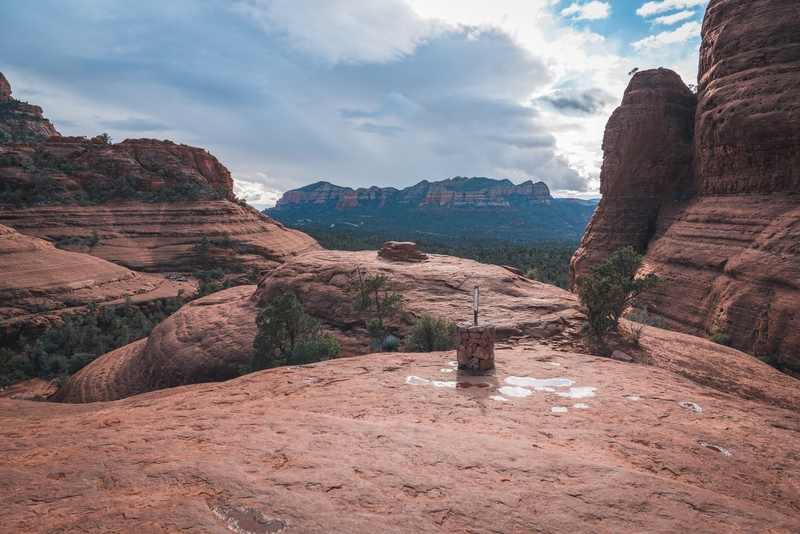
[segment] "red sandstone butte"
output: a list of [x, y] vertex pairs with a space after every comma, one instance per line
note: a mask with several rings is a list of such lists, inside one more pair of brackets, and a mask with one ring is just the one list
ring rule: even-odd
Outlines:
[[[576, 292], [588, 267], [620, 246], [631, 245], [645, 255], [645, 268], [666, 277], [668, 283], [650, 299], [650, 310], [665, 317], [673, 328], [702, 336], [723, 332], [730, 335], [734, 347], [752, 354], [773, 356], [782, 370], [800, 377], [800, 331], [795, 317], [800, 309], [800, 162], [800, 23], [795, 0], [712, 0], [708, 5], [702, 31], [696, 112], [693, 125], [684, 123], [691, 103], [688, 93], [683, 107], [663, 107], [677, 89], [656, 83], [663, 75], [660, 69], [640, 72], [632, 79], [623, 102], [607, 124], [601, 185], [604, 196], [571, 263], [571, 289]], [[635, 119], [638, 106], [627, 98], [643, 81], [652, 85], [641, 97], [663, 116], [674, 115], [675, 135], [651, 136], [645, 154], [652, 163], [642, 166], [637, 147], [642, 145], [641, 130], [654, 119], [645, 112], [640, 122]]]

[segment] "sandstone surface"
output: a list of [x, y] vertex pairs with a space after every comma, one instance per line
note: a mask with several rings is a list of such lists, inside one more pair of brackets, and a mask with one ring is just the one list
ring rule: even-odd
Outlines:
[[72, 403], [114, 400], [142, 393], [189, 384], [228, 380], [239, 376], [239, 366], [249, 362], [253, 355], [252, 345], [257, 331], [254, 319], [258, 311], [251, 298], [255, 287], [243, 286], [216, 293], [189, 303], [158, 325], [149, 337], [103, 355], [71, 377], [67, 384], [58, 391], [52, 400]]
[[[631, 245], [645, 254], [645, 267], [667, 278], [668, 283], [650, 299], [651, 310], [667, 318], [671, 327], [702, 336], [729, 333], [734, 347], [753, 354], [774, 357], [781, 369], [800, 378], [800, 338], [794, 316], [800, 308], [800, 249], [800, 113], [800, 25], [796, 16], [797, 3], [791, 0], [744, 1], [740, 0], [711, 0], [703, 25], [696, 112], [691, 145], [691, 169], [687, 165], [687, 135], [692, 133], [691, 127], [675, 130], [679, 135], [653, 138], [653, 163], [648, 172], [632, 173], [636, 158], [621, 157], [618, 148], [638, 147], [641, 142], [638, 132], [649, 120], [645, 114], [641, 126], [619, 129], [618, 117], [636, 115], [626, 99], [607, 124], [606, 139], [614, 134], [615, 144], [604, 144], [602, 187], [606, 193], [571, 264], [571, 290], [576, 291], [587, 268], [620, 246]], [[656, 104], [668, 98], [668, 89], [655, 87], [642, 97]], [[636, 73], [625, 97], [638, 80], [654, 79], [661, 70]], [[632, 201], [625, 191], [638, 190], [637, 181], [653, 184]]]
[[409, 242], [404, 242], [388, 241], [383, 244], [377, 255], [387, 259], [399, 261], [404, 261], [417, 262], [426, 260], [429, 257], [425, 254], [419, 252], [417, 244]]
[[[800, 528], [800, 459], [796, 446], [800, 413], [706, 388], [663, 369], [532, 346], [497, 351], [495, 371], [471, 375], [453, 370], [454, 353], [408, 354], [388, 353], [266, 371], [224, 383], [187, 386], [100, 404], [68, 405], [0, 399], [0, 495], [4, 528], [16, 532], [231, 532], [235, 521], [249, 532], [573, 532], [797, 532]], [[798, 406], [798, 388], [781, 388], [781, 380], [792, 380], [761, 363], [765, 375]], [[674, 350], [687, 336], [667, 331], [658, 345]], [[730, 369], [723, 354], [721, 371], [737, 384], [745, 378]], [[531, 379], [548, 380], [554, 385], [537, 388]]]
[[[255, 266], [267, 269], [290, 257], [308, 250], [320, 250], [319, 245], [310, 237], [298, 231], [288, 229], [257, 212], [254, 208], [226, 200], [157, 203], [119, 202], [94, 206], [38, 206], [15, 210], [0, 211], [0, 223], [12, 227], [25, 234], [63, 243], [65, 248], [88, 253], [133, 269], [147, 271], [174, 271], [191, 272], [195, 269], [221, 266], [231, 268], [238, 263], [244, 267]], [[233, 248], [212, 246], [203, 252], [197, 249], [204, 236], [219, 244], [227, 232]], [[87, 246], [93, 232], [97, 232], [99, 243], [95, 246]]]
[[28, 336], [39, 333], [55, 322], [62, 321], [56, 313], [78, 307], [83, 307], [93, 302], [100, 304], [114, 303], [129, 295], [140, 300], [151, 300], [175, 297], [181, 288], [189, 295], [195, 290], [187, 283], [168, 281], [162, 276], [134, 272], [128, 269], [89, 255], [56, 249], [51, 243], [19, 233], [8, 227], [0, 226], [0, 321], [0, 342], [7, 344], [14, 342], [21, 332]]
[[43, 111], [39, 106], [31, 105], [26, 102], [21, 102], [13, 98], [10, 84], [4, 75], [0, 72], [0, 140], [6, 141], [33, 142], [42, 141], [53, 135], [58, 135], [56, 129], [48, 120], [43, 117]]
[[407, 335], [415, 318], [428, 313], [455, 321], [472, 320], [473, 285], [481, 286], [481, 319], [496, 325], [497, 339], [507, 343], [527, 339], [539, 339], [570, 348], [579, 342], [581, 323], [584, 319], [573, 296], [564, 290], [515, 275], [502, 268], [447, 256], [433, 255], [424, 263], [411, 263], [386, 260], [373, 251], [361, 252], [319, 251], [300, 256], [278, 267], [262, 278], [257, 288], [247, 286], [229, 289], [189, 303], [155, 328], [145, 344], [124, 347], [104, 355], [74, 375], [55, 398], [67, 402], [93, 402], [113, 400], [148, 391], [192, 383], [227, 380], [239, 375], [239, 366], [252, 358], [252, 343], [256, 333], [255, 316], [278, 295], [293, 290], [307, 311], [343, 342], [343, 356], [367, 354], [370, 344], [363, 315], [351, 309], [356, 302], [360, 269], [363, 276], [385, 274], [398, 284], [394, 290], [404, 295], [407, 307], [388, 323], [389, 331], [399, 337]]

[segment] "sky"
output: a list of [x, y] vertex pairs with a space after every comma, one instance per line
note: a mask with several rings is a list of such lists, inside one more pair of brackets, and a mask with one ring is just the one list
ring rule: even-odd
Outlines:
[[702, 19], [708, 0], [169, 0], [70, 0], [0, 0], [0, 70], [11, 83], [14, 98], [41, 106], [60, 134], [93, 136], [107, 131], [116, 143], [130, 137], [165, 139], [207, 149], [232, 172], [237, 195], [259, 208], [270, 206], [286, 191], [322, 180], [353, 188], [373, 186], [403, 188], [423, 180], [437, 181], [456, 176], [483, 176], [515, 182], [545, 181], [555, 196], [598, 198], [604, 124], [621, 100], [631, 70], [664, 67], [676, 70], [687, 84], [695, 84]]

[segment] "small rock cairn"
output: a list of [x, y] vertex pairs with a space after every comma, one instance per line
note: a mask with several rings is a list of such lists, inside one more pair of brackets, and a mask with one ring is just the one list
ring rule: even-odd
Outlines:
[[457, 325], [457, 359], [459, 369], [476, 370], [486, 370], [493, 369], [495, 365], [494, 356], [495, 326], [491, 324], [481, 324], [475, 325], [467, 323]]
[[398, 261], [419, 262], [428, 259], [428, 256], [418, 251], [418, 245], [411, 242], [403, 242], [389, 241], [384, 243], [378, 255], [385, 258]]

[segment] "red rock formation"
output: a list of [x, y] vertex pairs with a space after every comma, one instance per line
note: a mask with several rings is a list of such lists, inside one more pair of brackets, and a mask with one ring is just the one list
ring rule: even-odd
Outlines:
[[472, 320], [472, 291], [475, 284], [480, 285], [482, 298], [481, 319], [496, 324], [498, 340], [533, 338], [572, 347], [577, 340], [584, 316], [579, 312], [575, 297], [561, 289], [511, 274], [504, 268], [446, 256], [431, 255], [425, 263], [396, 262], [381, 258], [374, 252], [319, 251], [306, 254], [284, 264], [263, 277], [256, 291], [250, 286], [223, 291], [188, 304], [154, 329], [146, 344], [136, 348], [124, 347], [99, 358], [72, 377], [56, 398], [69, 402], [93, 402], [111, 400], [148, 391], [192, 383], [229, 379], [238, 375], [239, 366], [252, 358], [252, 343], [256, 333], [255, 319], [258, 309], [270, 303], [275, 296], [290, 291], [295, 292], [305, 309], [343, 342], [343, 353], [347, 356], [363, 354], [369, 351], [369, 339], [362, 314], [351, 309], [356, 301], [360, 267], [362, 275], [382, 273], [399, 283], [395, 290], [405, 295], [406, 310], [388, 322], [389, 330], [399, 336], [407, 335], [415, 318], [424, 314], [431, 314], [458, 321]]
[[[698, 101], [693, 141], [693, 175], [685, 188], [697, 197], [689, 202], [668, 202], [657, 187], [635, 203], [639, 206], [652, 206], [646, 219], [621, 210], [632, 177], [625, 167], [615, 167], [618, 157], [611, 151], [605, 151], [603, 182], [606, 193], [571, 264], [571, 286], [574, 291], [587, 267], [619, 246], [630, 245], [645, 250], [645, 266], [667, 278], [668, 284], [651, 299], [651, 310], [666, 317], [672, 327], [703, 336], [719, 332], [729, 333], [735, 347], [753, 354], [773, 357], [784, 371], [800, 377], [800, 333], [794, 317], [800, 309], [800, 199], [795, 192], [800, 189], [800, 29], [797, 17], [797, 3], [792, 0], [711, 0], [706, 13], [700, 56]], [[659, 139], [652, 153], [685, 154], [685, 137]], [[688, 176], [685, 157], [681, 157], [671, 165], [677, 176]], [[634, 125], [631, 136], [617, 139], [620, 146], [639, 146]], [[625, 113], [626, 101], [610, 120], [607, 130], [615, 128], [614, 118]], [[657, 209], [658, 215], [646, 233], [641, 229]]]
[[123, 299], [125, 295], [135, 296], [138, 301], [169, 298], [175, 297], [181, 288], [191, 295], [195, 290], [187, 283], [169, 282], [164, 277], [134, 272], [90, 255], [58, 250], [51, 243], [21, 234], [8, 227], [0, 226], [0, 321], [0, 343], [7, 345], [15, 341], [21, 333], [29, 337], [38, 334], [52, 324], [62, 320], [54, 313], [71, 308], [83, 307], [93, 302], [107, 304]]
[[800, 190], [800, 24], [798, 20], [798, 4], [796, 0], [767, 0], [756, 2], [744, 0], [712, 0], [708, 6], [704, 22], [698, 76], [698, 102], [696, 132], [694, 143], [696, 177], [695, 190], [699, 194], [773, 193], [788, 190]]
[[[99, 139], [53, 136], [45, 144], [0, 144], [0, 156], [8, 164], [0, 165], [0, 179], [4, 181], [7, 210], [0, 210], [0, 222], [26, 234], [57, 241], [67, 241], [71, 238], [88, 238], [97, 231], [101, 243], [94, 247], [71, 247], [138, 270], [158, 271], [171, 270], [192, 271], [197, 268], [232, 266], [270, 268], [288, 256], [319, 247], [313, 239], [301, 232], [287, 229], [252, 208], [227, 200], [210, 200], [222, 195], [233, 199], [233, 182], [229, 172], [219, 161], [203, 149], [148, 139], [130, 140], [107, 146]], [[226, 232], [233, 243], [234, 249], [213, 248], [201, 253], [194, 247], [205, 237], [219, 241]], [[162, 197], [179, 201], [162, 202]]]
[[570, 287], [574, 290], [580, 283], [580, 278], [589, 266], [600, 261], [622, 246], [632, 245], [637, 251], [644, 251], [656, 230], [656, 221], [662, 202], [673, 203], [691, 187], [692, 171], [692, 137], [695, 108], [695, 96], [675, 72], [666, 69], [639, 71], [632, 78], [625, 92], [621, 106], [611, 115], [607, 124], [603, 141], [604, 158], [601, 173], [601, 192], [603, 196], [582, 240], [581, 246], [572, 259]]
[[239, 366], [252, 360], [252, 344], [256, 334], [255, 317], [258, 311], [251, 299], [255, 286], [243, 286], [216, 293], [189, 303], [157, 326], [149, 337], [105, 354], [71, 377], [67, 384], [52, 398], [56, 401], [72, 403], [114, 400], [152, 391], [189, 384], [227, 380], [239, 376]]
[[[14, 532], [231, 532], [235, 518], [251, 532], [309, 532], [386, 533], [413, 532], [800, 532], [797, 442], [800, 427], [800, 393], [794, 380], [739, 352], [676, 333], [658, 331], [653, 345], [669, 357], [681, 356], [689, 364], [714, 364], [704, 371], [734, 384], [756, 384], [766, 396], [751, 401], [703, 387], [663, 369], [553, 350], [539, 345], [496, 350], [496, 369], [486, 376], [449, 371], [456, 352], [425, 354], [385, 353], [306, 366], [273, 369], [224, 383], [187, 386], [98, 405], [70, 405], [0, 399], [0, 493], [3, 497], [3, 530]], [[526, 398], [502, 395], [510, 377], [574, 380], [572, 385], [531, 392]], [[795, 409], [778, 409], [771, 401], [781, 397]]]
[[[86, 252], [132, 269], [155, 272], [172, 271], [191, 272], [198, 268], [226, 267], [233, 268], [239, 263], [243, 269], [255, 266], [268, 269], [289, 258], [306, 251], [321, 249], [311, 237], [298, 231], [286, 228], [248, 206], [225, 200], [211, 201], [154, 203], [134, 202], [122, 202], [92, 206], [47, 206], [0, 211], [0, 223], [14, 228], [22, 233], [55, 241], [67, 241], [74, 237], [90, 239], [93, 231], [98, 233], [99, 244], [93, 247], [64, 245], [70, 249]], [[205, 236], [219, 243], [223, 233], [227, 233], [235, 248], [211, 247], [203, 253], [196, 247]]]
[[428, 259], [428, 256], [419, 252], [417, 243], [389, 241], [384, 243], [380, 251], [378, 251], [378, 255], [387, 259], [399, 261], [418, 262]]
[[0, 139], [24, 142], [35, 142], [44, 140], [53, 135], [59, 135], [53, 125], [43, 117], [43, 112], [40, 107], [15, 100], [12, 96], [11, 85], [1, 72], [0, 75]]

